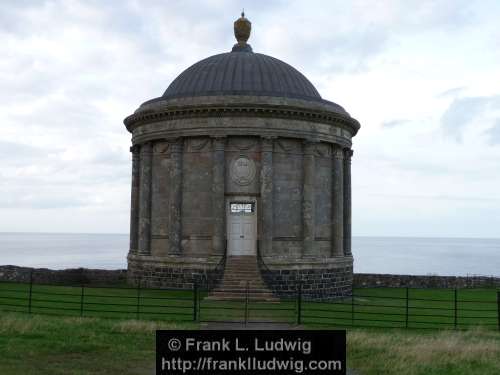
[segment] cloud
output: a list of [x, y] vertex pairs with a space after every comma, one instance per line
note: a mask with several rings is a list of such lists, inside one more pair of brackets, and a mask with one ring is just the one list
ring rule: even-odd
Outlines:
[[[298, 68], [314, 83], [326, 98], [335, 100], [361, 121], [362, 128], [354, 140], [353, 178], [354, 202], [359, 202], [360, 226], [354, 226], [355, 233], [364, 234], [381, 217], [394, 217], [393, 223], [410, 221], [416, 225], [406, 228], [388, 225], [385, 233], [434, 230], [436, 220], [431, 212], [437, 207], [453, 216], [456, 202], [445, 197], [496, 196], [492, 189], [500, 183], [492, 171], [498, 169], [499, 152], [498, 91], [497, 41], [491, 37], [497, 30], [499, 5], [484, 2], [456, 1], [421, 1], [409, 4], [403, 1], [379, 1], [376, 5], [365, 1], [274, 1], [244, 1], [131, 0], [59, 0], [27, 1], [4, 2], [0, 15], [0, 35], [3, 45], [0, 67], [2, 126], [0, 137], [0, 207], [10, 214], [0, 215], [1, 230], [22, 230], [127, 232], [130, 191], [130, 136], [121, 121], [144, 101], [161, 95], [173, 79], [187, 67], [205, 57], [230, 50], [234, 43], [233, 24], [243, 6], [254, 27], [250, 41], [255, 51], [277, 57]], [[489, 221], [478, 221], [475, 231], [497, 233]], [[403, 191], [408, 195], [437, 197], [433, 199], [390, 199]], [[419, 221], [413, 219], [414, 212], [424, 212], [429, 215]], [[375, 208], [372, 194], [384, 194]], [[71, 219], [61, 220], [59, 212]]]
[[492, 145], [499, 145], [500, 143], [500, 119], [498, 119], [494, 125], [494, 126], [487, 130], [485, 133], [489, 138], [489, 143]]
[[435, 96], [438, 98], [454, 98], [458, 96], [463, 93], [466, 89], [466, 87], [456, 87], [449, 89], [442, 92]]
[[392, 128], [402, 126], [409, 123], [409, 120], [401, 119], [397, 120], [390, 120], [382, 123], [382, 127], [385, 128]]
[[481, 118], [488, 115], [492, 111], [500, 107], [500, 95], [495, 95], [493, 96], [475, 97], [455, 98], [452, 102], [441, 118], [442, 127], [445, 132], [456, 140], [461, 142], [464, 129], [469, 125], [474, 125]]

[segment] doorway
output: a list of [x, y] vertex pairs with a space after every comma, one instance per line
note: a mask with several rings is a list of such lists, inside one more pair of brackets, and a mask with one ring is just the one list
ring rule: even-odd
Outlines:
[[257, 203], [255, 198], [242, 196], [228, 198], [226, 202], [226, 213], [228, 252], [228, 256], [256, 255], [257, 233]]

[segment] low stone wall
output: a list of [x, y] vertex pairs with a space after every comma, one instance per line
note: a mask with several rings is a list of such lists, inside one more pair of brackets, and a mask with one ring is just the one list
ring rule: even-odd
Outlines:
[[[333, 270], [279, 270], [261, 269], [263, 276], [276, 294], [283, 296], [295, 296], [298, 279], [303, 281], [303, 294], [315, 298], [325, 294], [335, 296], [350, 294], [350, 268]], [[43, 284], [54, 284], [77, 285], [83, 284], [98, 285], [106, 285], [125, 284], [127, 280], [127, 270], [109, 270], [80, 268], [74, 269], [56, 270], [5, 265], [0, 267], [0, 281], [29, 282], [31, 272], [33, 272], [33, 282]], [[451, 276], [375, 274], [355, 273], [353, 279], [353, 287], [401, 287], [424, 288], [488, 288], [495, 287], [500, 288], [500, 277], [474, 276]], [[192, 288], [194, 279], [198, 281], [208, 278], [214, 280], [218, 280], [218, 276], [210, 272], [204, 273], [199, 270], [173, 269], [151, 270], [146, 275], [145, 286], [162, 287]], [[129, 283], [135, 284], [134, 278], [129, 274]], [[163, 276], [166, 280], [160, 281]]]
[[86, 284], [91, 285], [105, 285], [126, 284], [127, 274], [126, 270], [108, 270], [80, 268], [74, 269], [54, 270], [42, 268], [36, 268], [22, 267], [10, 265], [0, 266], [0, 281], [24, 282], [28, 283], [32, 273], [33, 282], [40, 284], [53, 284], [76, 285]]
[[500, 277], [476, 276], [447, 276], [425, 275], [406, 275], [384, 274], [375, 274], [359, 273], [354, 275], [354, 287], [400, 287], [423, 288], [465, 288], [500, 287]]

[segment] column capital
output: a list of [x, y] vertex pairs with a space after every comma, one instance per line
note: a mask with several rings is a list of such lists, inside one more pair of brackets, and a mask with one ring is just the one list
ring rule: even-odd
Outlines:
[[141, 153], [152, 153], [152, 149], [153, 143], [151, 141], [147, 141], [142, 144], [140, 148]]
[[267, 152], [272, 152], [273, 150], [274, 140], [278, 137], [274, 136], [261, 136], [261, 145], [262, 151]]
[[319, 141], [312, 139], [305, 139], [302, 141], [304, 148], [304, 154], [314, 155], [316, 147], [319, 143]]
[[227, 136], [221, 135], [214, 135], [209, 137], [213, 140], [213, 145], [214, 151], [224, 151], [225, 149], [226, 144], [227, 140]]
[[167, 139], [170, 145], [171, 153], [182, 153], [183, 145], [183, 138], [181, 137], [177, 137], [179, 138], [173, 138]]
[[343, 160], [344, 158], [344, 152], [342, 148], [340, 146], [334, 145], [333, 147], [332, 154], [333, 158], [340, 160]]
[[138, 145], [132, 145], [130, 148], [130, 152], [133, 154], [139, 154], [140, 150], [140, 146]]
[[351, 149], [344, 149], [344, 155], [345, 159], [346, 159], [350, 161], [350, 160], [353, 155], [353, 150]]

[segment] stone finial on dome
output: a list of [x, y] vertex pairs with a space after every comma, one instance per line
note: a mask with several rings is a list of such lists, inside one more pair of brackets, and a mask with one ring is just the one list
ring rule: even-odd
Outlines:
[[241, 14], [241, 17], [234, 22], [234, 34], [236, 39], [238, 43], [234, 44], [232, 51], [235, 52], [252, 52], [252, 48], [247, 42], [250, 36], [251, 30], [251, 22], [245, 17], [244, 10]]

